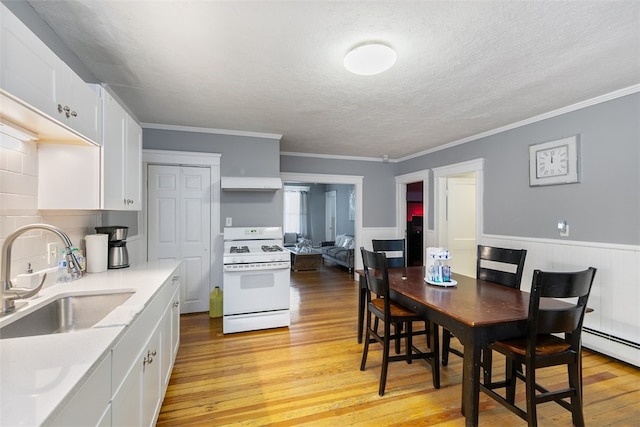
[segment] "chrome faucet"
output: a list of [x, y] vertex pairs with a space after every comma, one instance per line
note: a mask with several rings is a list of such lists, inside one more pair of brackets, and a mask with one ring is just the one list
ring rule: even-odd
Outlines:
[[0, 315], [11, 313], [16, 310], [15, 300], [28, 298], [37, 294], [42, 287], [46, 278], [46, 273], [43, 277], [39, 286], [33, 289], [25, 288], [17, 288], [13, 286], [10, 280], [11, 252], [12, 244], [22, 233], [32, 230], [39, 229], [52, 232], [62, 240], [65, 246], [65, 256], [67, 261], [68, 269], [73, 279], [81, 277], [82, 273], [79, 263], [71, 249], [72, 244], [69, 238], [63, 231], [56, 227], [46, 224], [31, 224], [19, 228], [9, 235], [4, 241], [2, 246], [1, 259], [2, 282], [0, 288], [0, 300], [2, 305]]

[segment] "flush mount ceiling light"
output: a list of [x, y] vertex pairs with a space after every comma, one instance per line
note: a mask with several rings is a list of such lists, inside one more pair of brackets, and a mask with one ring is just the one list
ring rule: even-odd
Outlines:
[[396, 52], [388, 46], [380, 43], [368, 43], [356, 47], [347, 54], [344, 59], [344, 65], [347, 70], [355, 74], [366, 76], [382, 73], [392, 67], [396, 61]]

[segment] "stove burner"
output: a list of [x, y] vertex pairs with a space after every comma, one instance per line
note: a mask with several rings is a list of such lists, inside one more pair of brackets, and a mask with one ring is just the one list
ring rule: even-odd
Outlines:
[[272, 245], [270, 246], [266, 245], [262, 245], [261, 249], [262, 249], [263, 252], [276, 252], [283, 251], [283, 250], [280, 246], [276, 245]]
[[230, 253], [248, 253], [250, 252], [248, 246], [243, 246], [239, 247], [235, 246], [232, 246], [230, 249]]

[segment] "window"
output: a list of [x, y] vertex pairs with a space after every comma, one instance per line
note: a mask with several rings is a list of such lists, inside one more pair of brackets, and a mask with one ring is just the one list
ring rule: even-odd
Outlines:
[[294, 232], [306, 237], [308, 231], [308, 215], [307, 211], [309, 187], [301, 186], [285, 186], [284, 199], [284, 218], [283, 223], [285, 232]]

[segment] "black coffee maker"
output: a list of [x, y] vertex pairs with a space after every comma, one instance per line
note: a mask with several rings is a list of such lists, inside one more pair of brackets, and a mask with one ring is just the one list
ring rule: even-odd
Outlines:
[[98, 234], [109, 234], [108, 245], [108, 262], [107, 267], [110, 269], [115, 269], [129, 267], [129, 260], [128, 251], [126, 245], [126, 240], [128, 233], [128, 227], [124, 226], [107, 226], [103, 227], [96, 227], [95, 229]]

